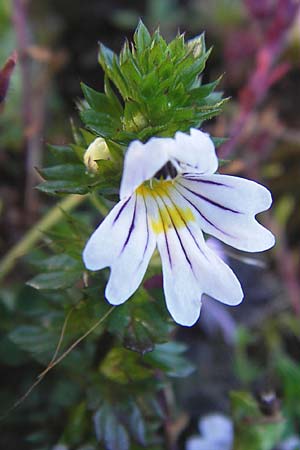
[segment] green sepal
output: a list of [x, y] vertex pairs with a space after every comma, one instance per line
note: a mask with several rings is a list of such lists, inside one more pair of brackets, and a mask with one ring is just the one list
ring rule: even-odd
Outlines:
[[150, 46], [151, 42], [151, 36], [141, 19], [140, 19], [137, 27], [133, 37], [133, 42], [134, 40], [136, 50], [139, 54], [143, 52]]
[[85, 98], [91, 108], [98, 112], [102, 114], [111, 116], [120, 121], [120, 116], [122, 112], [121, 105], [116, 102], [116, 100], [112, 100], [109, 96], [99, 92], [89, 87], [83, 83], [81, 83], [81, 87]]

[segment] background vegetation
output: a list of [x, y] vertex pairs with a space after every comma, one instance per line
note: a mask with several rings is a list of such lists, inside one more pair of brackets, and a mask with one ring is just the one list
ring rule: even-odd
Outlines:
[[[300, 434], [300, 313], [299, 248], [300, 146], [299, 81], [300, 17], [297, 1], [288, 0], [183, 0], [113, 1], [47, 0], [39, 1], [3, 0], [0, 4], [0, 67], [17, 48], [18, 58], [5, 102], [1, 102], [0, 129], [0, 218], [1, 222], [0, 301], [1, 429], [1, 447], [10, 450], [18, 448], [38, 450], [117, 449], [183, 449], [188, 436], [197, 433], [197, 419], [211, 412], [223, 412], [235, 421], [236, 450], [271, 450], [287, 437]], [[75, 162], [66, 144], [73, 141], [72, 128], [81, 126], [77, 107], [82, 95], [80, 81], [102, 92], [104, 82], [103, 73], [97, 61], [98, 40], [118, 53], [126, 37], [131, 39], [140, 16], [152, 31], [159, 25], [163, 36], [170, 41], [180, 29], [190, 38], [206, 30], [207, 47], [214, 46], [204, 76], [204, 82], [214, 81], [222, 73], [221, 90], [231, 99], [220, 116], [204, 124], [211, 135], [231, 137], [219, 150], [219, 157], [232, 160], [226, 167], [226, 173], [238, 174], [261, 182], [271, 189], [275, 206], [262, 218], [277, 236], [277, 246], [266, 254], [252, 257], [221, 248], [244, 285], [245, 301], [237, 308], [228, 308], [207, 299], [199, 322], [192, 328], [176, 328], [165, 318], [157, 291], [158, 306], [141, 307], [138, 297], [120, 315], [112, 313], [105, 328], [101, 325], [54, 368], [42, 376], [41, 382], [22, 400], [24, 394], [51, 360], [63, 329], [65, 349], [110, 310], [108, 304], [99, 298], [97, 286], [88, 294], [96, 300], [92, 303], [85, 302], [80, 257], [83, 244], [100, 217], [89, 205], [98, 201], [96, 197], [86, 202], [82, 196], [55, 196], [57, 188], [34, 188], [50, 174], [41, 169], [56, 163]], [[136, 331], [136, 322], [130, 332], [123, 320], [132, 316], [145, 323], [145, 329]], [[126, 409], [117, 408], [113, 396], [125, 399]], [[120, 342], [113, 354], [110, 349], [112, 340]], [[105, 214], [107, 205], [96, 204], [100, 213]], [[76, 193], [71, 176], [68, 192]], [[163, 343], [170, 334], [174, 343]], [[155, 342], [155, 350], [143, 356]], [[16, 410], [9, 408], [22, 399]]]

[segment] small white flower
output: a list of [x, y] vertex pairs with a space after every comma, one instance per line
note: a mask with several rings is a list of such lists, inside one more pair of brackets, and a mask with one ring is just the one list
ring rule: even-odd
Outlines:
[[198, 425], [201, 436], [193, 436], [188, 439], [186, 443], [186, 450], [232, 450], [234, 436], [233, 431], [233, 424], [231, 420], [225, 416], [221, 414], [212, 414], [207, 416], [206, 416], [200, 420]]
[[202, 231], [209, 234], [238, 249], [253, 252], [265, 250], [274, 245], [274, 236], [254, 219], [256, 214], [269, 208], [272, 201], [270, 193], [266, 188], [250, 180], [215, 173], [218, 167], [218, 161], [213, 143], [208, 134], [192, 128], [189, 135], [178, 131], [174, 138], [152, 138], [145, 144], [135, 140], [130, 144], [125, 157], [123, 174], [120, 190], [120, 200], [92, 235], [87, 243], [83, 253], [83, 260], [88, 270], [98, 270], [109, 266], [111, 271], [105, 294], [108, 301], [114, 305], [122, 304], [134, 293], [141, 283], [152, 255], [157, 245], [162, 261], [164, 293], [169, 312], [177, 323], [188, 326], [193, 325], [200, 315], [201, 298], [204, 293], [228, 305], [237, 305], [242, 301], [243, 293], [239, 281], [229, 267], [206, 245]]
[[279, 446], [279, 450], [299, 450], [300, 448], [300, 439], [298, 436], [294, 435], [293, 435], [283, 441]]

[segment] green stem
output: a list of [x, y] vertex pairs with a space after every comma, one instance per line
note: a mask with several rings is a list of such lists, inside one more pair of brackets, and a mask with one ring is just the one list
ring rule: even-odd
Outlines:
[[15, 265], [18, 259], [25, 255], [41, 238], [43, 234], [58, 222], [64, 217], [64, 213], [72, 210], [88, 197], [86, 196], [73, 194], [64, 199], [55, 206], [43, 217], [38, 221], [36, 225], [27, 232], [24, 236], [4, 257], [0, 262], [0, 281], [2, 281]]
[[90, 198], [91, 202], [101, 214], [104, 218], [108, 213], [109, 209], [106, 204], [103, 198], [94, 192], [92, 194], [91, 192]]

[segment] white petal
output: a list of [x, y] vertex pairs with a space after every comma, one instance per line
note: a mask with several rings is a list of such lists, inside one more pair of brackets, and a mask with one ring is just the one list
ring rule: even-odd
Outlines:
[[215, 174], [208, 176], [197, 175], [180, 177], [176, 186], [177, 192], [183, 196], [187, 203], [197, 214], [197, 219], [199, 224], [203, 231], [212, 235], [232, 246], [238, 249], [251, 252], [257, 252], [265, 250], [273, 246], [275, 242], [274, 235], [255, 220], [255, 215], [260, 212], [266, 210], [271, 206], [272, 200], [270, 192], [263, 186], [250, 180], [232, 176]]
[[111, 266], [111, 271], [105, 294], [107, 299], [110, 303], [115, 305], [120, 304], [127, 300], [135, 291], [141, 283], [156, 244], [154, 233], [149, 225], [144, 198], [138, 195], [133, 195], [129, 199], [119, 202], [92, 235], [87, 244], [84, 250], [83, 257], [86, 267], [91, 270], [96, 270], [107, 266]]
[[136, 196], [134, 195], [128, 199], [120, 201], [111, 211], [96, 229], [87, 242], [83, 252], [83, 260], [87, 269], [95, 271], [111, 265], [114, 260], [120, 252], [125, 241], [130, 227], [135, 206]]
[[122, 303], [132, 295], [141, 283], [156, 245], [156, 238], [150, 226], [147, 214], [147, 206], [142, 196], [138, 195], [137, 200], [135, 217], [133, 217], [131, 228], [128, 232], [127, 236], [121, 251], [117, 258], [112, 264], [110, 278], [106, 288], [106, 297], [111, 303], [116, 305]]
[[221, 414], [210, 414], [200, 419], [199, 424], [199, 429], [202, 435], [206, 438], [212, 441], [220, 442], [224, 443], [224, 447], [229, 445], [233, 442], [233, 424], [231, 420], [227, 417]]
[[300, 440], [298, 436], [290, 436], [282, 442], [281, 441], [280, 447], [279, 445], [280, 450], [297, 450], [300, 446]]
[[218, 169], [218, 161], [215, 150], [214, 144], [209, 135], [208, 134], [196, 129], [191, 129], [189, 134], [178, 132], [175, 135], [175, 141], [176, 145], [169, 148], [170, 156], [179, 161], [186, 170], [188, 172], [195, 172], [202, 174], [212, 174]]
[[174, 146], [174, 139], [168, 138], [152, 138], [145, 144], [137, 140], [132, 142], [129, 146], [125, 156], [124, 163], [123, 175], [120, 188], [120, 198], [123, 199], [132, 194], [135, 190], [138, 187], [145, 181], [150, 179], [169, 161], [169, 148]]
[[[201, 295], [205, 293], [226, 304], [236, 305], [241, 302], [243, 295], [241, 287], [239, 282], [230, 268], [206, 246], [201, 232], [195, 222], [191, 221], [186, 225], [178, 223], [173, 226], [165, 223], [164, 231], [157, 234], [157, 244], [162, 260], [164, 291], [168, 310], [176, 322], [182, 325], [190, 326], [194, 324], [199, 317], [201, 305]], [[162, 212], [167, 207], [169, 211], [178, 207], [180, 212], [181, 204], [176, 205], [168, 198], [161, 198], [156, 197], [158, 209]]]
[[219, 450], [211, 447], [211, 442], [208, 441], [201, 437], [197, 436], [193, 436], [189, 438], [188, 438], [186, 442], [186, 445], [185, 450]]

